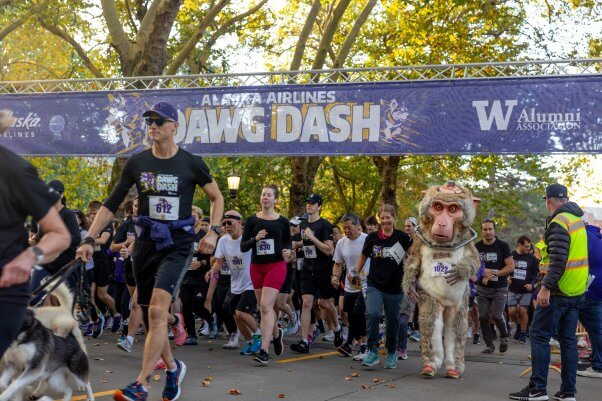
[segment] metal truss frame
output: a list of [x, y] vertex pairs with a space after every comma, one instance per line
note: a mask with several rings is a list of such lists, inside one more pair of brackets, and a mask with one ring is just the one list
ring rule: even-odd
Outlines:
[[590, 59], [549, 60], [531, 61], [433, 65], [369, 68], [268, 72], [224, 74], [183, 75], [138, 77], [52, 80], [11, 81], [0, 82], [0, 95], [17, 94], [62, 93], [104, 91], [139, 91], [163, 89], [181, 89], [300, 84], [316, 84], [325, 85], [329, 84], [451, 80], [474, 79], [490, 79], [536, 77], [582, 76], [602, 74], [602, 58]]

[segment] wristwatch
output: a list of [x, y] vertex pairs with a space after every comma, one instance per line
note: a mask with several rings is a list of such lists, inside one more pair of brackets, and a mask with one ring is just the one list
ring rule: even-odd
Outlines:
[[29, 249], [33, 252], [36, 258], [36, 264], [40, 264], [43, 261], [44, 257], [44, 253], [39, 247], [35, 246], [31, 246]]
[[210, 230], [213, 231], [219, 236], [222, 234], [222, 231], [220, 227], [221, 226], [213, 225], [211, 227], [210, 225]]

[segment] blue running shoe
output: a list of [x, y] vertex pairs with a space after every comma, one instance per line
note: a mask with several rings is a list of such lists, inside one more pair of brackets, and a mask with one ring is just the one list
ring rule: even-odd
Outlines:
[[371, 367], [380, 364], [380, 360], [376, 350], [370, 350], [363, 360], [361, 365]]
[[261, 347], [262, 341], [261, 335], [253, 335], [252, 340], [253, 344], [252, 345], [251, 352], [252, 350], [253, 354], [257, 353]]
[[248, 341], [250, 342], [247, 342], [243, 349], [240, 352], [241, 355], [253, 355], [256, 353], [252, 351], [253, 344], [254, 346], [253, 341]]
[[186, 365], [182, 362], [176, 359], [175, 361], [177, 368], [176, 372], [166, 371], [166, 382], [162, 394], [162, 401], [173, 401], [178, 399], [181, 393], [181, 384], [186, 373]]
[[143, 387], [141, 383], [137, 382], [133, 382], [125, 388], [117, 390], [114, 395], [114, 401], [146, 401], [148, 393]]

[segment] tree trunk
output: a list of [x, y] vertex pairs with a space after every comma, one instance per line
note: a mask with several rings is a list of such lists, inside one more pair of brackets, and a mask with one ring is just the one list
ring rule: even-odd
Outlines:
[[303, 156], [301, 157], [291, 157], [292, 179], [289, 189], [290, 202], [289, 203], [289, 216], [302, 215], [305, 211], [305, 198], [312, 192], [316, 174], [319, 167], [323, 159], [320, 157], [309, 157]]
[[382, 182], [380, 194], [381, 201], [380, 204], [390, 204], [394, 206], [397, 211], [398, 205], [396, 200], [397, 180], [397, 173], [401, 158], [400, 156], [375, 156], [373, 160], [382, 178]]

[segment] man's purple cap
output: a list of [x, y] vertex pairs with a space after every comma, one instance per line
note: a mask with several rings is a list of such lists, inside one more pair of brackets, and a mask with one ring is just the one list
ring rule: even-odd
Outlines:
[[166, 119], [170, 119], [177, 122], [178, 120], [178, 114], [177, 110], [174, 106], [169, 103], [165, 102], [157, 102], [148, 110], [143, 113], [143, 117], [146, 117], [154, 113]]

